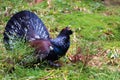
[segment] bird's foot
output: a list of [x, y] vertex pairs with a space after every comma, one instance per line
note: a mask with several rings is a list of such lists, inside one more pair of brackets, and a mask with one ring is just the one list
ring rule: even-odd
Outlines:
[[48, 61], [49, 65], [53, 67], [61, 67], [61, 64], [57, 63], [55, 63], [52, 61]]

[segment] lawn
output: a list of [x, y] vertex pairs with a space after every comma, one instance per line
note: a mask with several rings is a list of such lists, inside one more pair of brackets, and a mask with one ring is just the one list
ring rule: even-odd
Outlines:
[[[49, 3], [45, 0], [39, 3], [35, 3], [31, 0], [1, 0], [0, 3], [0, 79], [3, 80], [12, 80], [10, 79], [17, 80], [120, 80], [120, 6], [116, 5], [117, 6], [111, 6], [113, 5], [108, 6], [104, 5], [100, 0], [67, 0], [53, 0]], [[21, 66], [17, 63], [21, 58], [22, 55], [30, 55], [30, 53], [31, 49], [26, 45], [24, 43], [17, 47], [14, 52], [10, 51], [6, 51], [2, 39], [3, 41], [3, 33], [5, 26], [12, 15], [22, 10], [29, 10], [33, 12], [39, 16], [46, 26], [49, 31], [52, 38], [55, 38], [63, 27], [69, 26], [74, 32], [72, 36], [71, 37], [71, 45], [66, 55], [67, 56], [62, 57], [59, 61], [62, 65], [62, 67], [58, 68], [51, 67], [45, 63], [46, 64], [42, 63], [38, 64], [33, 68], [30, 67], [28, 68]], [[10, 73], [10, 71], [13, 66], [15, 70]]]

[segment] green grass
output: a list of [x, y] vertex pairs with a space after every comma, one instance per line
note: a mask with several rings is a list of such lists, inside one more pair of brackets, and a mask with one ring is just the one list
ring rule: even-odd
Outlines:
[[[104, 5], [100, 2], [95, 2], [92, 0], [75, 0], [77, 1], [71, 0], [52, 0], [51, 4], [51, 8], [49, 8], [46, 0], [38, 4], [36, 4], [30, 5], [31, 1], [32, 0], [19, 0], [21, 1], [13, 0], [9, 0], [11, 1], [5, 0], [1, 0], [0, 3], [0, 56], [0, 79], [5, 80], [12, 80], [10, 79], [17, 80], [119, 80], [120, 78], [120, 27], [120, 6], [106, 6]], [[3, 36], [2, 34], [4, 30], [6, 24], [12, 15], [21, 10], [29, 10], [35, 12], [42, 20], [50, 32], [52, 38], [56, 37], [60, 30], [66, 26], [70, 26], [74, 33], [71, 37], [71, 45], [68, 52], [66, 56], [61, 58], [60, 61], [63, 65], [61, 68], [53, 68], [46, 64], [42, 63], [33, 68], [23, 68], [25, 67], [19, 65], [18, 62], [27, 55], [30, 55], [31, 49], [27, 46], [25, 44], [19, 43], [15, 49], [14, 52], [8, 51], [5, 50], [2, 40]], [[94, 57], [92, 62], [98, 61], [96, 66], [94, 63], [91, 67], [90, 65], [84, 66], [84, 62], [79, 61], [75, 63], [70, 62], [69, 57], [70, 56], [80, 52], [77, 51], [79, 47], [83, 50], [81, 54], [90, 54], [97, 55], [101, 54], [101, 56], [97, 56], [97, 60], [94, 61]], [[108, 55], [103, 55], [111, 52], [113, 55], [118, 54], [117, 58], [113, 59], [110, 59]], [[11, 73], [9, 73], [9, 72], [13, 66], [14, 66], [16, 70]], [[117, 64], [112, 63], [109, 65], [107, 64], [113, 60]], [[7, 60], [11, 62], [3, 62]], [[103, 64], [101, 65], [97, 65], [101, 63]]]

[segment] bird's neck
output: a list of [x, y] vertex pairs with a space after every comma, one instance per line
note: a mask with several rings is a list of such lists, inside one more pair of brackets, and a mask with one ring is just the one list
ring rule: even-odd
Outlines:
[[51, 39], [51, 42], [54, 48], [55, 52], [56, 53], [61, 56], [62, 56], [63, 54], [64, 56], [67, 51], [70, 45], [70, 43], [69, 36], [58, 36], [57, 38], [53, 39]]

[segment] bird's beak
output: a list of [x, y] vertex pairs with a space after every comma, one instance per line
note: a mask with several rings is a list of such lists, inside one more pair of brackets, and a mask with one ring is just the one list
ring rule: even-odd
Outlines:
[[66, 27], [67, 30], [71, 30], [70, 27]]

